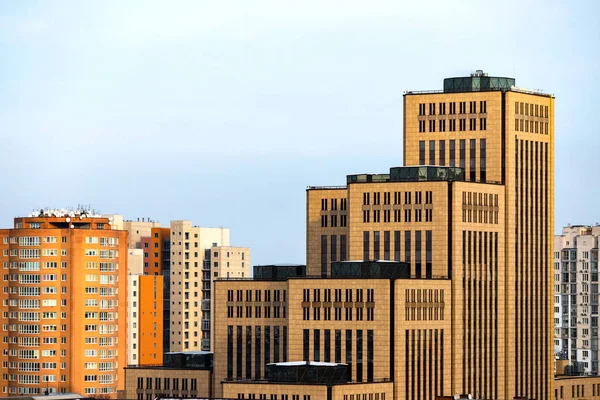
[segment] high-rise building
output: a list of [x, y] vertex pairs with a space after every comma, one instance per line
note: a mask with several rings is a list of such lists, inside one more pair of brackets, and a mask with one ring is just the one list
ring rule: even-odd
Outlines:
[[127, 282], [127, 231], [111, 229], [111, 219], [94, 215], [84, 210], [72, 212], [56, 210], [43, 210], [28, 217], [15, 218], [13, 228], [0, 230], [0, 262], [4, 268], [2, 312], [3, 337], [1, 354], [2, 378], [0, 385], [4, 394], [21, 394], [73, 392], [89, 395], [101, 395], [116, 396], [116, 391], [123, 388], [123, 367], [126, 362], [126, 323], [127, 291], [124, 287]]
[[163, 276], [145, 275], [128, 275], [128, 300], [129, 304], [128, 311], [128, 365], [162, 365], [163, 359]]
[[[452, 356], [451, 385], [447, 394], [466, 393], [497, 399], [518, 396], [539, 399], [549, 399], [553, 364], [552, 343], [551, 264], [554, 215], [553, 190], [554, 97], [550, 95], [516, 88], [514, 79], [493, 77], [478, 71], [470, 76], [444, 79], [444, 90], [406, 92], [404, 96], [404, 168], [391, 168], [389, 174], [348, 176], [347, 185], [340, 187], [314, 187], [307, 190], [307, 272], [312, 275], [329, 275], [331, 261], [364, 259], [401, 260], [411, 263], [411, 274], [422, 278], [443, 274], [452, 279]], [[415, 168], [419, 165], [435, 166]]]
[[157, 266], [162, 266], [160, 270], [164, 277], [164, 314], [169, 317], [164, 322], [164, 349], [173, 352], [196, 350], [209, 351], [211, 344], [211, 287], [214, 279], [223, 276], [243, 276], [244, 269], [249, 270], [250, 260], [250, 249], [229, 246], [230, 233], [228, 228], [210, 228], [194, 226], [191, 221], [178, 220], [171, 221], [169, 230], [153, 228], [149, 252], [154, 258], [149, 259], [148, 266], [151, 272], [156, 270]]
[[[578, 225], [564, 227], [561, 235], [555, 236], [554, 243], [554, 353], [559, 360], [568, 360], [569, 374], [576, 374], [597, 375], [599, 371], [598, 355], [598, 249], [600, 234], [600, 226], [587, 226]], [[562, 374], [566, 372], [557, 370], [557, 374]]]

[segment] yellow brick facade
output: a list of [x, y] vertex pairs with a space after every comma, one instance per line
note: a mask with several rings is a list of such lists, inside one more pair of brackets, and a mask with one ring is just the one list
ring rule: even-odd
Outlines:
[[[429, 165], [463, 168], [465, 181], [434, 181], [399, 182], [382, 175], [348, 183], [342, 187], [310, 187], [307, 191], [307, 274], [320, 275], [329, 273], [331, 260], [395, 260], [411, 262], [411, 274], [423, 278], [446, 276], [451, 279], [451, 351], [446, 352], [452, 367], [447, 372], [448, 384], [439, 395], [466, 393], [488, 398], [508, 398], [519, 396], [540, 399], [550, 399], [552, 362], [551, 242], [554, 217], [553, 208], [554, 100], [551, 96], [512, 89], [490, 91], [407, 93], [404, 98], [404, 166]], [[340, 227], [339, 204], [344, 201], [345, 224]], [[426, 392], [415, 393], [413, 398], [429, 396]]]

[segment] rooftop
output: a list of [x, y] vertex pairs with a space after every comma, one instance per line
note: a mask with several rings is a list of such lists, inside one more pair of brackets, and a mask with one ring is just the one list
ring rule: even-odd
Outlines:
[[390, 174], [363, 174], [347, 175], [347, 184], [356, 183], [391, 182], [408, 182], [431, 181], [465, 181], [465, 172], [464, 168], [440, 166], [416, 166], [390, 167]]
[[443, 84], [443, 90], [410, 91], [406, 91], [405, 94], [418, 94], [441, 93], [475, 92], [494, 91], [512, 91], [549, 97], [553, 97], [553, 95], [545, 93], [539, 89], [530, 89], [520, 88], [516, 86], [516, 82], [515, 78], [505, 77], [490, 76], [482, 70], [477, 70], [468, 76], [458, 77], [452, 77], [444, 79]]

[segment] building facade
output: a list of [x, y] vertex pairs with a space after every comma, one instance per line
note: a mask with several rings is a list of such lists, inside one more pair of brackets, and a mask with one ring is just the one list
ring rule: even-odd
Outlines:
[[346, 185], [338, 187], [310, 187], [307, 192], [307, 274], [325, 276], [330, 273], [330, 262], [338, 260], [400, 260], [410, 263], [412, 275], [425, 279], [435, 275], [446, 275], [452, 281], [452, 366], [448, 391], [439, 394], [471, 393], [483, 398], [510, 398], [514, 396], [541, 399], [550, 398], [553, 362], [552, 339], [551, 264], [554, 215], [553, 192], [554, 98], [550, 95], [516, 88], [514, 79], [491, 77], [479, 71], [469, 77], [444, 79], [444, 90], [404, 93], [404, 168], [391, 168], [389, 174], [348, 176]]
[[102, 395], [115, 396], [118, 389], [123, 387], [123, 367], [126, 362], [126, 325], [127, 289], [122, 287], [127, 284], [127, 231], [111, 229], [111, 220], [82, 211], [72, 212], [56, 210], [43, 210], [28, 217], [14, 219], [14, 228], [0, 230], [0, 261], [4, 268], [2, 314], [3, 335], [2, 348], [2, 394], [27, 394], [76, 392], [88, 395]]
[[[429, 279], [408, 277], [390, 278], [379, 276], [362, 277], [353, 273], [363, 262], [339, 263], [351, 273], [322, 278], [289, 277], [278, 280], [223, 279], [215, 281], [215, 334], [221, 339], [215, 343], [214, 379], [217, 396], [240, 398], [259, 398], [264, 395], [292, 399], [294, 395], [318, 397], [330, 390], [340, 394], [387, 394], [387, 398], [402, 399], [414, 398], [435, 399], [435, 394], [450, 391], [451, 383], [449, 372], [452, 368], [451, 315], [451, 281], [445, 277], [433, 276]], [[279, 363], [295, 365], [299, 362], [322, 363], [327, 366], [340, 365], [347, 369], [348, 380], [339, 386], [335, 381], [327, 385], [276, 383], [268, 381], [267, 367]], [[365, 268], [384, 268], [375, 264]]]
[[163, 276], [145, 275], [128, 275], [128, 319], [127, 323], [128, 329], [128, 365], [162, 365], [163, 357]]
[[557, 359], [568, 360], [570, 373], [598, 375], [598, 242], [600, 235], [600, 226], [564, 226], [561, 235], [555, 236], [554, 245], [554, 352]]

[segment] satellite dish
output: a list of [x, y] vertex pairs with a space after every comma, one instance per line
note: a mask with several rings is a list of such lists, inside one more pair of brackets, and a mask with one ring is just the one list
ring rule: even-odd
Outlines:
[[70, 219], [68, 216], [66, 219], [67, 224], [69, 221], [70, 223]]
[[73, 228], [74, 228], [74, 225], [72, 223], [70, 227]]

